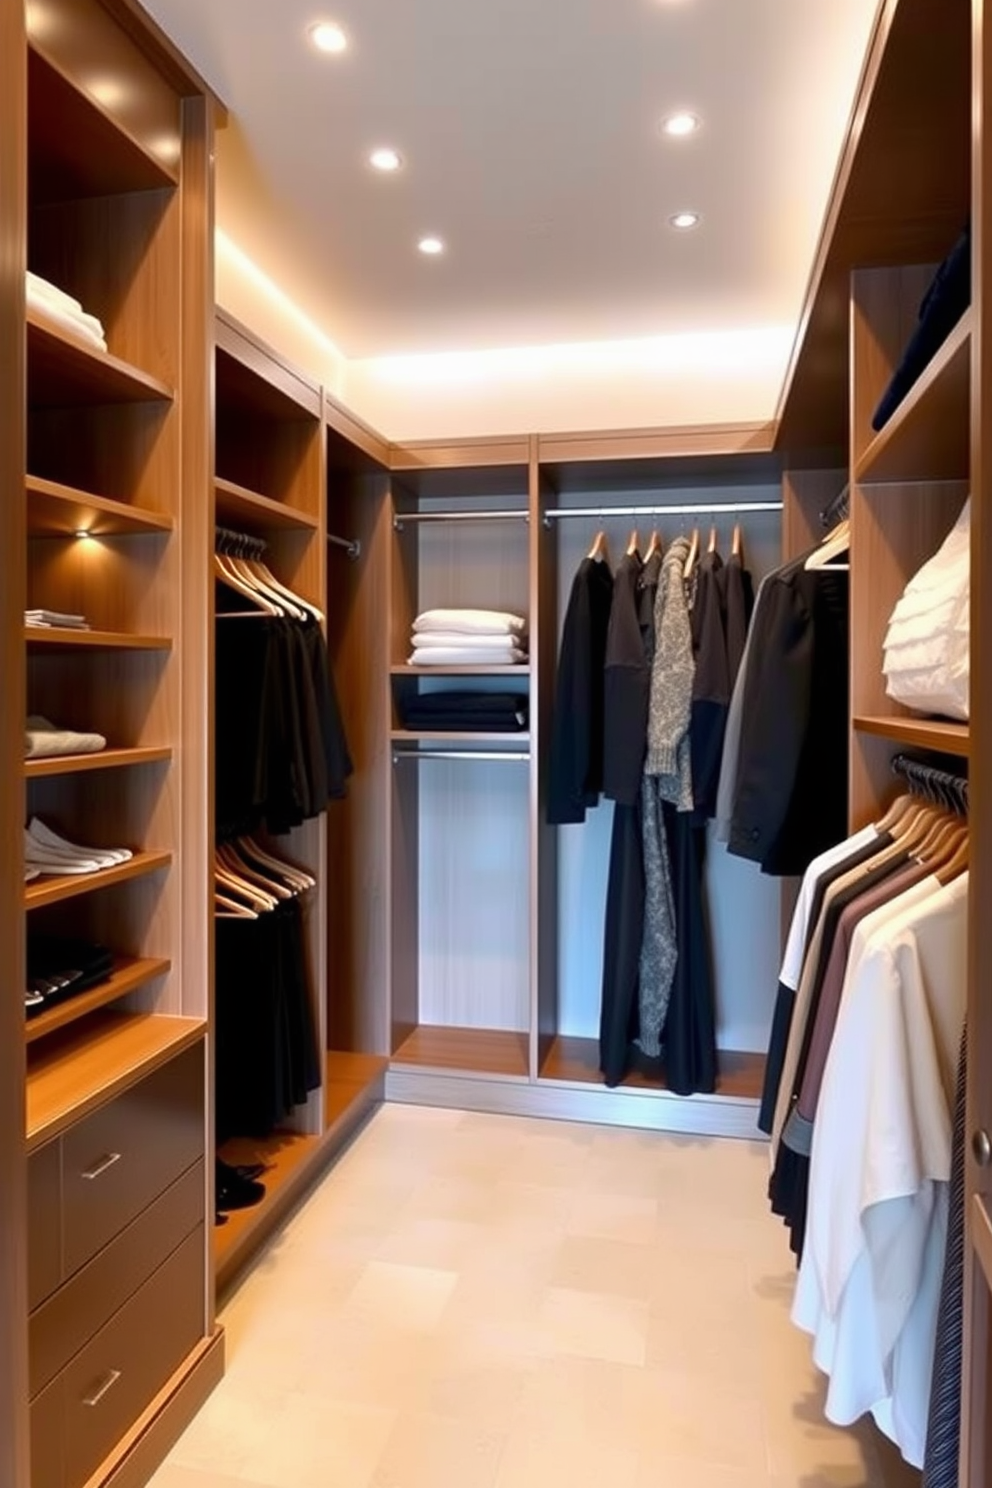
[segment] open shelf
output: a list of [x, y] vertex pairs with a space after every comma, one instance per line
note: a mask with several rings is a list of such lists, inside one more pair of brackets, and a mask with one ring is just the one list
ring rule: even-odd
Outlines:
[[415, 676], [431, 677], [444, 676], [500, 676], [528, 678], [530, 674], [530, 666], [526, 663], [513, 665], [425, 666], [405, 664], [391, 666], [391, 675], [400, 677]]
[[61, 649], [83, 648], [105, 650], [147, 650], [168, 651], [172, 650], [172, 640], [168, 637], [66, 628], [25, 626], [25, 641], [30, 645]]
[[439, 743], [456, 744], [487, 744], [506, 743], [526, 747], [530, 746], [530, 736], [528, 732], [489, 731], [435, 731], [394, 729], [390, 735], [390, 741], [395, 744]]
[[263, 533], [268, 530], [287, 529], [315, 532], [319, 526], [318, 519], [284, 503], [259, 494], [232, 482], [216, 478], [214, 483], [216, 496], [216, 520], [221, 525], [230, 525], [240, 530], [252, 533]]
[[28, 407], [37, 408], [174, 400], [174, 391], [162, 381], [49, 322], [30, 308], [27, 313], [28, 383]]
[[101, 1105], [204, 1037], [207, 1025], [198, 1019], [158, 1015], [99, 1011], [47, 1040], [29, 1062], [26, 1091], [26, 1129], [28, 1152], [37, 1149]]
[[[541, 1080], [575, 1084], [603, 1086], [603, 1079], [599, 1066], [599, 1045], [596, 1039], [558, 1035], [552, 1042], [540, 1070]], [[720, 1096], [760, 1100], [766, 1063], [764, 1054], [719, 1050], [718, 1055], [719, 1070], [717, 1092]], [[656, 1076], [634, 1070], [623, 1080], [621, 1088], [637, 1088], [658, 1092], [666, 1087]]]
[[419, 1025], [404, 1041], [392, 1056], [392, 1065], [411, 1065], [451, 1072], [480, 1073], [527, 1078], [529, 1071], [529, 1039], [526, 1033], [510, 1031]]
[[967, 758], [970, 754], [970, 729], [968, 724], [939, 719], [879, 716], [856, 716], [853, 721], [855, 731], [890, 739], [910, 747], [917, 747]]
[[331, 1051], [325, 1057], [325, 1123], [328, 1133], [344, 1117], [350, 1113], [357, 1100], [362, 1100], [377, 1083], [384, 1080], [390, 1062], [383, 1056]]
[[27, 524], [29, 537], [58, 537], [75, 536], [83, 532], [92, 537], [168, 533], [175, 527], [172, 517], [29, 475], [26, 480], [27, 503]]
[[43, 876], [25, 884], [25, 909], [36, 909], [154, 873], [169, 867], [172, 861], [172, 853], [165, 851], [136, 852], [132, 858], [121, 864], [89, 874]]
[[26, 1022], [26, 1042], [30, 1044], [59, 1030], [118, 1000], [169, 972], [172, 963], [168, 960], [147, 958], [138, 959], [122, 957], [116, 958], [110, 977], [101, 984], [62, 1003]]
[[173, 750], [168, 747], [139, 747], [131, 748], [106, 749], [89, 755], [57, 756], [25, 760], [25, 776], [29, 779], [137, 766], [168, 761], [172, 759]]
[[970, 467], [970, 368], [971, 312], [967, 312], [887, 423], [866, 448], [855, 468], [856, 483], [967, 479]]

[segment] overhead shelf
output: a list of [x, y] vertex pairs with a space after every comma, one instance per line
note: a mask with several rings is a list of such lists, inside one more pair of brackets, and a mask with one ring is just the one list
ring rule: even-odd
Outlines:
[[166, 975], [171, 968], [171, 961], [154, 958], [121, 958], [116, 959], [111, 975], [107, 980], [89, 990], [52, 1007], [26, 1023], [26, 1040], [30, 1044], [88, 1016], [95, 1011], [119, 1000], [157, 978]]
[[60, 537], [85, 535], [92, 537], [170, 533], [175, 526], [171, 516], [93, 494], [33, 476], [26, 478], [27, 504], [27, 525], [29, 537]]
[[171, 747], [139, 747], [129, 748], [109, 749], [86, 755], [57, 756], [25, 760], [25, 776], [29, 779], [130, 767], [170, 761], [173, 753]]
[[31, 408], [76, 406], [135, 402], [172, 401], [175, 393], [167, 384], [47, 320], [29, 307], [27, 314], [27, 341], [28, 403]]
[[857, 484], [955, 480], [968, 478], [970, 466], [970, 367], [972, 315], [967, 312], [887, 423], [866, 448], [854, 469]]
[[29, 645], [60, 649], [80, 648], [106, 650], [147, 650], [168, 651], [172, 649], [172, 638], [95, 630], [78, 630], [70, 628], [25, 626], [25, 640]]
[[172, 860], [172, 853], [165, 851], [136, 852], [127, 862], [93, 873], [70, 875], [46, 875], [25, 884], [25, 909], [31, 910], [106, 888], [168, 868]]
[[947, 720], [891, 716], [856, 716], [853, 721], [854, 731], [889, 739], [909, 747], [921, 748], [966, 758], [970, 757], [970, 728], [968, 724], [956, 723]]
[[275, 500], [218, 477], [215, 481], [215, 515], [219, 525], [229, 525], [253, 534], [279, 529], [298, 530], [314, 533], [318, 527], [318, 519], [280, 501]]

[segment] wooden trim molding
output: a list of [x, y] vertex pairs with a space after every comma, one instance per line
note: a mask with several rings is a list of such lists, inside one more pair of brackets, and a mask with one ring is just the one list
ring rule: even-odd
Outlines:
[[293, 402], [314, 418], [321, 417], [321, 389], [319, 384], [309, 377], [274, 348], [265, 342], [228, 312], [218, 307], [216, 313], [215, 340], [217, 349], [223, 351]]

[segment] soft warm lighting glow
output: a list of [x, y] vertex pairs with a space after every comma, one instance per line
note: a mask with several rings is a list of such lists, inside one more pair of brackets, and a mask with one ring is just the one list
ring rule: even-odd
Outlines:
[[241, 278], [246, 281], [283, 315], [293, 322], [317, 345], [336, 362], [343, 361], [343, 354], [331, 339], [279, 285], [271, 278], [219, 227], [215, 233], [215, 243], [218, 259], [226, 259]]
[[92, 538], [92, 534], [86, 529], [77, 529], [75, 532], [75, 537], [80, 540], [89, 540]]
[[375, 170], [385, 173], [394, 173], [402, 167], [402, 158], [396, 150], [389, 147], [383, 147], [373, 150], [369, 157], [369, 162]]
[[342, 27], [335, 22], [323, 21], [310, 26], [308, 33], [312, 44], [319, 51], [329, 54], [339, 54], [348, 49], [348, 39]]
[[445, 253], [445, 245], [442, 239], [433, 235], [422, 237], [418, 244], [419, 251], [424, 255], [430, 257], [435, 257]]
[[700, 127], [700, 121], [697, 116], [689, 112], [676, 112], [666, 117], [663, 122], [662, 127], [664, 134], [674, 138], [684, 138], [697, 132]]
[[682, 211], [671, 216], [669, 220], [671, 225], [678, 230], [689, 230], [694, 228], [700, 223], [700, 215], [692, 211]]
[[99, 76], [88, 80], [87, 87], [88, 91], [93, 98], [105, 108], [112, 109], [121, 105], [127, 96], [127, 90], [125, 86], [119, 79], [108, 76]]

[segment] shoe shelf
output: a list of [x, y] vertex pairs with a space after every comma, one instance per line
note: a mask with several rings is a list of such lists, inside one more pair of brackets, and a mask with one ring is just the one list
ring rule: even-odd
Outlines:
[[109, 979], [97, 986], [57, 1005], [26, 1022], [26, 1040], [29, 1045], [88, 1016], [99, 1009], [119, 1000], [169, 972], [172, 963], [167, 959], [117, 957]]

